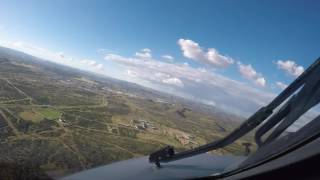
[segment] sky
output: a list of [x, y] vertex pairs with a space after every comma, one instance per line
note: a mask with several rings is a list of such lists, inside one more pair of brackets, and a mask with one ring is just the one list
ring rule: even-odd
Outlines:
[[237, 0], [210, 1], [206, 0], [194, 1], [170, 0], [141, 0], [133, 1], [129, 0], [101, 1], [30, 0], [26, 1], [10, 0], [0, 0], [0, 45], [18, 50], [58, 63], [132, 82], [166, 92], [171, 93], [208, 104], [223, 108], [238, 114], [248, 115], [267, 103], [304, 71], [309, 65], [319, 57], [320, 44], [320, 1], [312, 0], [299, 1], [295, 0]]

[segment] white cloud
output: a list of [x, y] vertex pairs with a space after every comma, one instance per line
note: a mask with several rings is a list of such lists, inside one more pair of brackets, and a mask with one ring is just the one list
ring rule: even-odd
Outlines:
[[182, 51], [184, 56], [190, 59], [198, 61], [207, 64], [213, 65], [217, 67], [226, 67], [234, 63], [234, 60], [230, 57], [222, 55], [215, 49], [213, 48], [208, 48], [206, 52], [202, 47], [199, 46], [199, 44], [191, 40], [187, 39], [179, 39], [178, 42]]
[[103, 69], [103, 65], [102, 64], [98, 64], [97, 66], [96, 64], [96, 68], [100, 70]]
[[140, 50], [143, 52], [146, 53], [151, 53], [151, 50], [149, 48], [145, 48]]
[[184, 85], [182, 81], [178, 78], [174, 78], [176, 77], [173, 78], [163, 79], [162, 82], [167, 84], [171, 84], [176, 86], [183, 87]]
[[239, 71], [242, 76], [248, 79], [256, 79], [257, 75], [257, 73], [250, 64], [248, 65], [239, 64]]
[[128, 68], [127, 73], [128, 75], [132, 77], [137, 77], [137, 73], [129, 69]]
[[287, 88], [288, 85], [281, 82], [276, 82], [277, 87], [281, 89], [281, 90], [285, 90], [283, 89]]
[[[236, 81], [203, 68], [195, 68], [191, 66], [186, 66], [182, 64], [178, 64], [161, 61], [145, 61], [144, 59], [136, 57], [125, 57], [115, 54], [106, 54], [105, 60], [115, 63], [121, 67], [123, 67], [123, 72], [127, 75], [125, 80], [137, 83], [160, 90], [203, 102], [214, 102], [218, 106], [234, 112], [237, 111], [246, 114], [245, 112], [252, 112], [262, 105], [265, 105], [268, 101], [274, 97], [274, 94], [265, 92], [254, 88], [240, 82]], [[258, 75], [256, 79], [257, 84], [264, 85], [266, 80]]]
[[249, 64], [250, 65], [245, 65], [239, 62], [238, 64], [238, 68], [241, 75], [245, 78], [253, 82], [257, 85], [263, 87], [267, 86], [266, 85], [266, 81], [264, 77], [259, 73], [257, 73], [255, 69]]
[[171, 75], [167, 74], [161, 72], [157, 72], [153, 75], [156, 75], [154, 76], [160, 79], [163, 79], [170, 78], [170, 76]]
[[293, 61], [289, 60], [284, 61], [280, 60], [279, 59], [276, 63], [279, 69], [283, 70], [287, 73], [292, 76], [297, 77], [304, 72], [304, 67], [297, 64]]
[[79, 62], [87, 67], [91, 67], [97, 70], [102, 70], [103, 68], [103, 64], [100, 63], [100, 64], [93, 60], [87, 59], [83, 59], [85, 60], [82, 60]]
[[88, 65], [93, 66], [97, 65], [96, 64], [96, 62], [94, 61], [90, 61], [89, 60]]
[[143, 48], [145, 49], [141, 49], [140, 52], [136, 52], [135, 55], [137, 58], [146, 59], [152, 59], [151, 50], [147, 48]]
[[85, 60], [81, 60], [80, 63], [87, 65], [90, 65], [91, 66], [96, 64], [96, 61], [92, 60], [84, 59]]
[[204, 68], [198, 68], [199, 71], [204, 73], [208, 71]]
[[173, 61], [175, 59], [170, 55], [163, 55], [162, 58], [169, 61]]
[[83, 60], [79, 61], [83, 64], [87, 65], [92, 66], [96, 65], [96, 61], [92, 60], [85, 59]]
[[119, 55], [115, 54], [106, 54], [104, 58], [106, 60], [123, 61], [128, 59], [126, 58], [125, 58]]
[[262, 87], [265, 87], [266, 86], [266, 82], [265, 78], [261, 77], [260, 77], [256, 79], [255, 82], [256, 84]]

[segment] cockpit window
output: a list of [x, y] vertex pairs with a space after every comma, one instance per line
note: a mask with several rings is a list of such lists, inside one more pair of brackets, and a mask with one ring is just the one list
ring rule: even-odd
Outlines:
[[59, 178], [75, 173], [125, 160], [147, 157], [152, 167], [205, 153], [209, 155], [248, 158], [240, 167], [268, 158], [272, 154], [257, 152], [263, 147], [280, 150], [293, 147], [282, 143], [278, 148], [270, 146], [282, 137], [297, 136], [291, 143], [295, 145], [305, 137], [299, 134], [300, 130], [309, 126], [319, 115], [318, 61], [314, 62], [319, 55], [319, 24], [319, 3], [290, 2], [290, 6], [283, 2], [259, 2], [191, 1], [132, 1], [54, 1], [50, 2], [2, 0], [0, 11], [0, 178], [13, 179]]

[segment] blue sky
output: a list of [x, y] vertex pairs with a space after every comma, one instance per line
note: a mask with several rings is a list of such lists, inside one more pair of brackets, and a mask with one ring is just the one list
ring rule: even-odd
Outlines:
[[[255, 110], [257, 106], [267, 102], [284, 87], [288, 84], [319, 56], [320, 48], [320, 11], [320, 2], [315, 0], [297, 1], [260, 1], [256, 0], [228, 1], [215, 1], [203, 0], [199, 1], [165, 0], [157, 1], [153, 0], [123, 1], [67, 1], [61, 0], [49, 1], [31, 0], [27, 1], [5, 0], [0, 0], [0, 44], [64, 64], [73, 66], [127, 80], [158, 89], [192, 98], [200, 99], [209, 104], [221, 104], [227, 107], [235, 101], [224, 97], [232, 95], [237, 100], [241, 100], [256, 96], [260, 97], [259, 102], [248, 102], [248, 108], [234, 107], [243, 111], [250, 111]], [[230, 91], [236, 89], [244, 96], [236, 95]], [[161, 56], [169, 55], [174, 58], [169, 60]], [[202, 96], [207, 93], [218, 95]], [[198, 69], [202, 74], [196, 74]], [[198, 89], [205, 89], [199, 93]]]

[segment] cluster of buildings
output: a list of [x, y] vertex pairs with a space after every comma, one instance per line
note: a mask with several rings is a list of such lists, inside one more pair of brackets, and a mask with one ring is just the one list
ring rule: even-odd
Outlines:
[[60, 117], [58, 120], [58, 121], [62, 123], [66, 123], [66, 121]]
[[196, 145], [198, 144], [194, 141], [195, 137], [191, 135], [187, 134], [183, 134], [179, 135], [176, 135], [176, 139], [183, 145]]
[[140, 130], [144, 130], [149, 129], [156, 130], [159, 129], [155, 127], [153, 123], [146, 120], [141, 119], [137, 120], [133, 119], [131, 123], [133, 124], [136, 129]]

